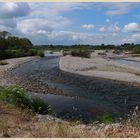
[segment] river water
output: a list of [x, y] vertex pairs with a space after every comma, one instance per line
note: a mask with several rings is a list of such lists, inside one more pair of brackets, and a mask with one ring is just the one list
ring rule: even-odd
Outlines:
[[47, 56], [41, 59], [26, 63], [22, 65], [15, 69], [14, 73], [16, 76], [27, 77], [35, 81], [39, 80], [42, 84], [46, 83], [51, 87], [61, 89], [69, 93], [73, 97], [67, 97], [59, 95], [46, 94], [38, 93], [28, 93], [32, 96], [36, 96], [41, 98], [48, 103], [53, 107], [58, 117], [66, 119], [79, 119], [85, 121], [93, 119], [95, 116], [100, 115], [106, 112], [111, 113], [114, 117], [118, 117], [123, 116], [136, 106], [140, 106], [140, 88], [124, 84], [116, 81], [99, 78], [84, 76], [64, 72], [59, 69], [59, 62], [60, 56]]
[[134, 61], [123, 59], [119, 59], [115, 61], [120, 64], [124, 64], [130, 66], [138, 68], [140, 68], [140, 62]]

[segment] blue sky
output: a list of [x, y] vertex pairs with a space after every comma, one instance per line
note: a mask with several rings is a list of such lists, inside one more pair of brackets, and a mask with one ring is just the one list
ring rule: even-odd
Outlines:
[[91, 3], [35, 3], [15, 3], [9, 2], [11, 3], [0, 3], [0, 31], [5, 30], [9, 31], [14, 35], [22, 37], [28, 37], [35, 44], [64, 44], [68, 45], [75, 44], [109, 44], [136, 43], [140, 43], [140, 3], [116, 3], [118, 2], [110, 3], [99, 3], [95, 2]]

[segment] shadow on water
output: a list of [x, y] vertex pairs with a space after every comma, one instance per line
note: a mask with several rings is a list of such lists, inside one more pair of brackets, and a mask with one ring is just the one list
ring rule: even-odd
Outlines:
[[[118, 117], [123, 116], [136, 106], [140, 106], [140, 88], [136, 87], [129, 86], [125, 84], [118, 82], [110, 80], [86, 76], [82, 76], [61, 71], [59, 68], [59, 58], [61, 57], [55, 56], [51, 57], [51, 56], [46, 57], [39, 60], [32, 61], [22, 65], [20, 67], [16, 68], [14, 72], [17, 76], [26, 77], [35, 81], [39, 81], [43, 84], [47, 83], [50, 87], [54, 87], [66, 91], [74, 97], [64, 97], [66, 96], [47, 94], [42, 94], [30, 93], [30, 95], [40, 97], [51, 105], [55, 110], [58, 117], [69, 119], [74, 119], [89, 120], [96, 116], [104, 113], [105, 112], [110, 112], [114, 117]], [[78, 96], [78, 99], [74, 98]]]

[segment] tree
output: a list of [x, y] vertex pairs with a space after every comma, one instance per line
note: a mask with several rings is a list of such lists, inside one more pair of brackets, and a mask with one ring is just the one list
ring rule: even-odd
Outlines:
[[11, 36], [11, 33], [6, 31], [2, 31], [1, 33], [0, 31], [0, 38], [5, 39], [9, 36]]
[[18, 41], [20, 41], [21, 48], [27, 50], [34, 45], [32, 43], [28, 38], [22, 38]]

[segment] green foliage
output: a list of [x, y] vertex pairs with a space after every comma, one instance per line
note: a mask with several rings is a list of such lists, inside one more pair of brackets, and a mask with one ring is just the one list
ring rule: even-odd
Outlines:
[[104, 112], [104, 114], [100, 116], [96, 116], [95, 120], [93, 121], [96, 121], [100, 123], [105, 123], [105, 124], [113, 122], [113, 119], [111, 114], [106, 112], [105, 114]]
[[24, 107], [29, 107], [29, 108], [31, 107], [31, 103], [30, 101], [31, 99], [25, 94], [23, 90], [18, 87], [12, 86], [8, 87], [1, 87], [0, 92], [0, 100], [6, 102], [13, 104], [17, 106]]
[[90, 58], [90, 51], [89, 51], [85, 49], [83, 50], [72, 50], [70, 54], [73, 56], [84, 57], [86, 58]]
[[132, 51], [134, 52], [132, 53], [140, 54], [140, 47], [134, 47]]
[[32, 42], [27, 38], [21, 38], [14, 36], [12, 36], [9, 32], [5, 31], [1, 31], [3, 32], [0, 32], [0, 60], [4, 59], [13, 58], [28, 56], [33, 56], [38, 54], [38, 53], [37, 49], [34, 49], [33, 46]]
[[37, 98], [32, 98], [26, 94], [25, 94], [24, 90], [18, 87], [14, 86], [9, 86], [11, 87], [0, 87], [0, 101], [7, 103], [9, 103], [14, 104], [14, 105], [22, 108], [26, 108], [30, 109], [34, 112], [40, 114], [53, 114], [53, 112], [50, 106], [42, 100]]
[[44, 51], [40, 50], [39, 50], [37, 54], [38, 56], [43, 57], [44, 57]]
[[34, 56], [37, 55], [38, 51], [35, 49], [30, 49], [28, 52], [29, 57], [30, 56]]
[[53, 112], [50, 105], [47, 104], [42, 100], [38, 98], [33, 98], [32, 101], [33, 111], [39, 114], [53, 114]]
[[12, 34], [6, 31], [2, 31], [1, 33], [0, 31], [0, 38], [5, 38], [11, 35]]

